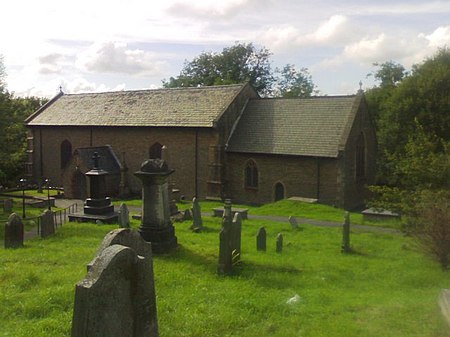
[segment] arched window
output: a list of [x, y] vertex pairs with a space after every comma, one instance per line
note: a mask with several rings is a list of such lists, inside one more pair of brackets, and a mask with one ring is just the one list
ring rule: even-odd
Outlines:
[[276, 183], [274, 190], [274, 197], [275, 201], [277, 201], [281, 200], [285, 198], [285, 191], [284, 186], [282, 183], [278, 182], [279, 183]]
[[162, 145], [159, 143], [157, 142], [151, 146], [149, 150], [149, 158], [152, 159], [161, 159], [162, 157]]
[[362, 132], [358, 137], [356, 145], [355, 169], [356, 178], [361, 179], [365, 177], [366, 166], [365, 139], [364, 135]]
[[248, 188], [258, 188], [258, 170], [256, 164], [253, 160], [249, 160], [246, 165], [245, 170], [245, 187]]
[[63, 169], [69, 164], [72, 154], [72, 147], [71, 143], [67, 140], [65, 140], [61, 143], [60, 148], [60, 163], [61, 169]]

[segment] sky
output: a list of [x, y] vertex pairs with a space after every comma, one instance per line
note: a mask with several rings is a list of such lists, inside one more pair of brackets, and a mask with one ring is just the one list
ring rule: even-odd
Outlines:
[[235, 43], [253, 43], [257, 48], [266, 47], [271, 51], [272, 68], [293, 64], [298, 68], [307, 67], [320, 94], [328, 95], [356, 93], [362, 80], [364, 90], [376, 84], [371, 76], [366, 76], [377, 69], [372, 64], [392, 61], [400, 63], [407, 69], [431, 56], [440, 48], [450, 45], [450, 0], [342, 0], [338, 1], [326, 0], [305, 1], [301, 0], [159, 0], [88, 0], [66, 1], [43, 0], [37, 1], [15, 0], [3, 3], [0, 24], [0, 52], [5, 66], [7, 89], [17, 96], [30, 96], [53, 97], [62, 88], [65, 93], [96, 92], [160, 88], [163, 80], [178, 75], [185, 61], [189, 61], [203, 52], [219, 52]]

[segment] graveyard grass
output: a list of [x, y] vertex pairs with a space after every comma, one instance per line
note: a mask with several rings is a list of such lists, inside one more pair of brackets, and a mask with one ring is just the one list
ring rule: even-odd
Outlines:
[[[154, 265], [160, 337], [201, 336], [243, 336], [250, 337], [273, 336], [334, 336], [421, 336], [450, 336], [449, 329], [441, 316], [437, 301], [441, 289], [450, 287], [449, 274], [442, 271], [439, 265], [417, 251], [412, 240], [399, 234], [373, 233], [352, 230], [351, 243], [354, 254], [340, 254], [342, 235], [340, 228], [322, 228], [302, 225], [300, 230], [293, 230], [288, 223], [248, 220], [243, 221], [242, 242], [242, 262], [229, 277], [217, 276], [220, 219], [204, 217], [205, 230], [200, 234], [189, 231], [190, 222], [175, 223], [176, 234], [181, 245], [173, 254], [154, 257]], [[0, 336], [25, 337], [70, 336], [75, 284], [85, 276], [87, 263], [92, 259], [104, 235], [118, 226], [69, 223], [58, 229], [55, 236], [43, 240], [38, 238], [25, 242], [25, 248], [14, 250], [0, 250]], [[267, 233], [267, 252], [256, 252], [255, 234], [260, 226], [265, 226]], [[280, 231], [284, 237], [284, 246], [281, 254], [275, 252], [275, 238]], [[290, 298], [297, 298], [296, 303], [286, 304]], [[138, 226], [138, 221], [132, 221], [132, 226]]]

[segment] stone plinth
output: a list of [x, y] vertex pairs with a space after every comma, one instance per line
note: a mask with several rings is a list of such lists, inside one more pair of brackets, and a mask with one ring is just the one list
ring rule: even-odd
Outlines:
[[154, 253], [164, 253], [168, 252], [177, 246], [177, 239], [175, 235], [175, 230], [170, 219], [170, 204], [168, 186], [168, 176], [174, 172], [174, 170], [170, 170], [164, 160], [158, 159], [149, 159], [142, 164], [140, 171], [134, 173], [142, 182], [142, 212], [141, 225], [139, 231], [144, 240], [151, 242]]

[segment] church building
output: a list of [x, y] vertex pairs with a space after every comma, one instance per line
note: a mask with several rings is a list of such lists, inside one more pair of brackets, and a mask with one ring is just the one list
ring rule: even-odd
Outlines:
[[229, 198], [235, 203], [263, 204], [291, 197], [314, 199], [322, 203], [350, 209], [361, 205], [367, 195], [367, 186], [374, 182], [376, 142], [375, 132], [362, 91], [350, 96], [320, 96], [308, 98], [260, 98], [249, 83], [236, 85], [78, 94], [59, 94], [28, 118], [25, 122], [29, 132], [27, 173], [33, 181], [50, 178], [54, 185], [64, 187], [66, 196], [74, 198], [86, 198], [86, 179], [84, 174], [92, 168], [91, 158], [94, 152], [101, 154], [100, 167], [109, 172], [109, 192], [111, 196], [140, 193], [140, 183], [133, 173], [139, 170], [141, 163], [148, 158], [164, 158], [175, 172], [170, 178], [170, 184], [189, 200], [193, 197], [217, 200]]

